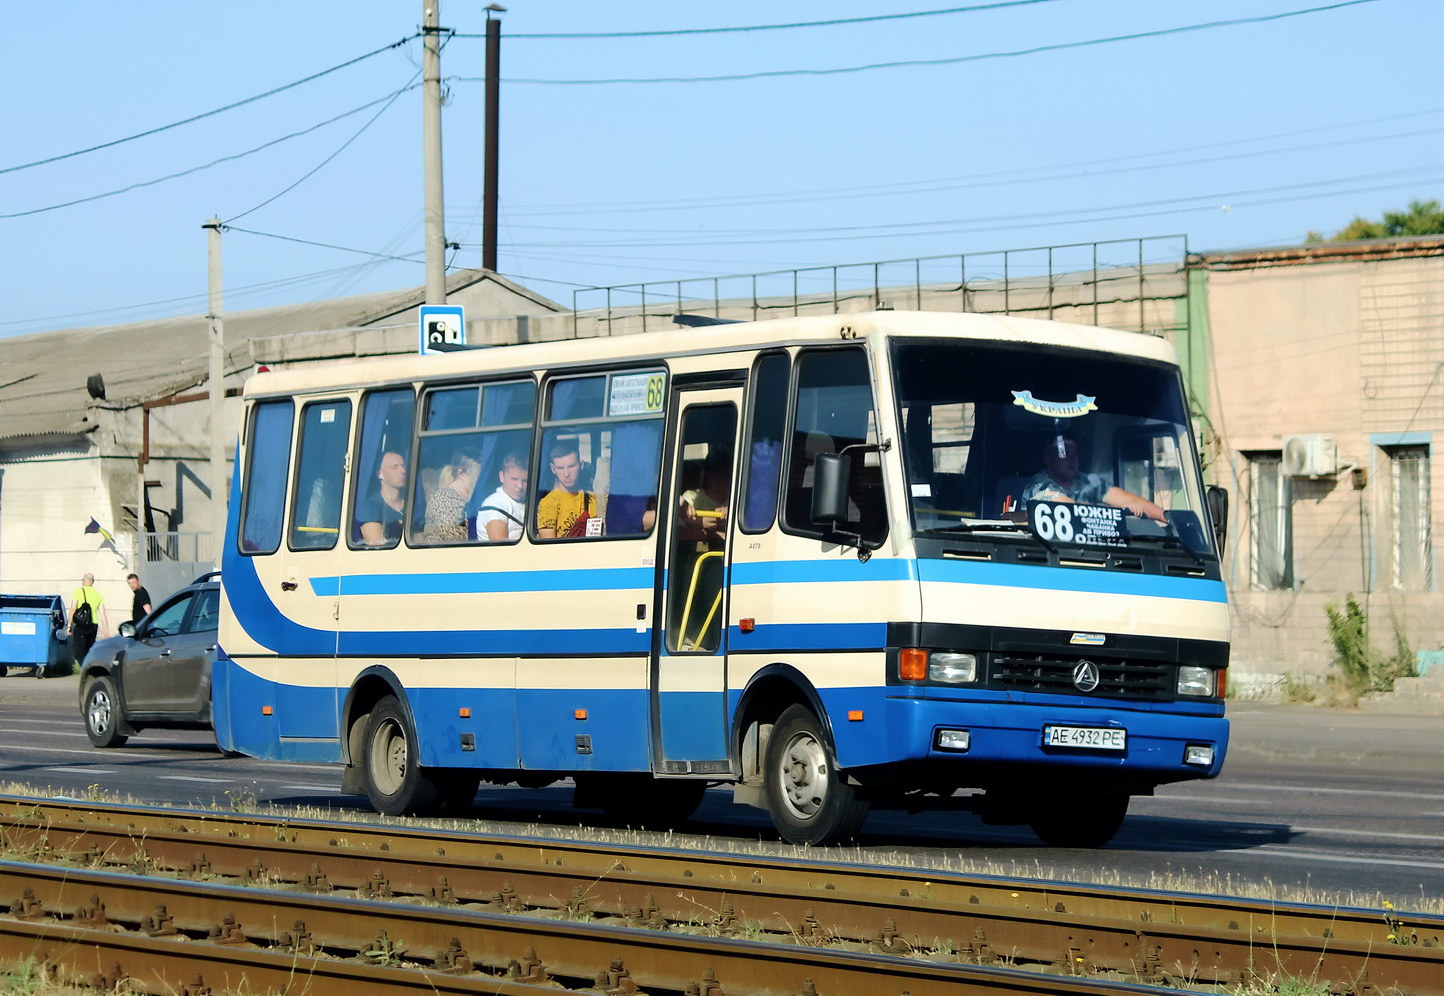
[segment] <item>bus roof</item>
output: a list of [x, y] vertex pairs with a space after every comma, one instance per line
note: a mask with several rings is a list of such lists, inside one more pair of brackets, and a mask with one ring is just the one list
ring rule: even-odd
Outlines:
[[383, 383], [458, 378], [471, 374], [524, 373], [559, 368], [747, 350], [773, 346], [836, 341], [843, 338], [911, 337], [976, 339], [1049, 345], [1098, 351], [1176, 364], [1176, 353], [1168, 340], [1149, 334], [1038, 319], [967, 313], [894, 311], [888, 310], [855, 314], [793, 317], [753, 322], [678, 328], [655, 332], [499, 346], [425, 356], [407, 354], [316, 364], [260, 374], [246, 382], [246, 397], [279, 396]]

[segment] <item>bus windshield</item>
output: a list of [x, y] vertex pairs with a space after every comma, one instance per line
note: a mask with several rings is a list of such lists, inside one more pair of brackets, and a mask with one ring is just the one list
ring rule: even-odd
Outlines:
[[1195, 554], [1214, 553], [1178, 370], [1173, 366], [1136, 357], [1029, 343], [902, 339], [894, 342], [892, 360], [913, 526], [917, 534], [1028, 531], [1053, 544], [1126, 547], [1151, 541], [1183, 546]]

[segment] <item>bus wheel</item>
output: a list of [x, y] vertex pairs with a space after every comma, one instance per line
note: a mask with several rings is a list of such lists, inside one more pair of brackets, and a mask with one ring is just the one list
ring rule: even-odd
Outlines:
[[1064, 848], [1096, 848], [1107, 844], [1117, 833], [1126, 815], [1130, 799], [1128, 795], [1119, 793], [1077, 794], [1071, 793], [1036, 802], [1029, 824], [1037, 836], [1048, 846]]
[[821, 722], [805, 707], [793, 704], [781, 714], [769, 738], [765, 768], [765, 794], [771, 819], [782, 837], [790, 843], [818, 845], [850, 837], [862, 826], [870, 807], [838, 774]]
[[442, 806], [442, 794], [435, 783], [423, 774], [417, 762], [416, 738], [408, 717], [396, 697], [388, 695], [379, 700], [370, 713], [364, 739], [363, 773], [367, 796], [376, 810], [387, 815], [433, 813]]

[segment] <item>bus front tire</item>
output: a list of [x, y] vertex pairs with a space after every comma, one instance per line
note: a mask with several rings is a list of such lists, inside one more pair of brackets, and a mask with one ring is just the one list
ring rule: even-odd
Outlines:
[[783, 839], [794, 844], [820, 845], [849, 838], [861, 827], [868, 814], [869, 806], [839, 774], [823, 725], [808, 708], [794, 704], [782, 712], [768, 742], [765, 766], [765, 794], [771, 819]]
[[446, 801], [440, 787], [423, 773], [417, 762], [416, 736], [409, 717], [396, 697], [388, 695], [379, 700], [370, 712], [364, 737], [363, 775], [368, 799], [377, 811], [390, 816], [437, 813]]
[[1104, 846], [1116, 835], [1127, 813], [1130, 797], [1122, 793], [1068, 795], [1036, 803], [1028, 822], [1035, 834], [1048, 846], [1061, 848], [1096, 848]]
[[109, 677], [97, 677], [86, 694], [84, 715], [87, 735], [94, 746], [104, 748], [123, 746], [129, 737], [119, 733], [120, 705], [114, 684]]

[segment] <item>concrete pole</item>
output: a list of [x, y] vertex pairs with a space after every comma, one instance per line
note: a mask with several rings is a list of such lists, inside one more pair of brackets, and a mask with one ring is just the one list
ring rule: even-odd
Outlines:
[[446, 304], [445, 264], [444, 207], [442, 172], [441, 105], [439, 54], [440, 49], [439, 0], [423, 0], [423, 102], [425, 261], [425, 303], [431, 305]]
[[222, 314], [221, 224], [219, 217], [214, 217], [202, 226], [208, 231], [208, 292], [210, 444], [212, 531], [212, 559], [216, 570], [220, 569], [226, 526], [228, 491], [226, 484], [226, 444], [223, 411], [225, 395], [224, 372], [224, 330]]
[[485, 54], [485, 92], [486, 120], [483, 213], [483, 268], [495, 272], [497, 268], [498, 178], [499, 170], [499, 69], [500, 47], [500, 15], [506, 8], [494, 3], [487, 7]]

